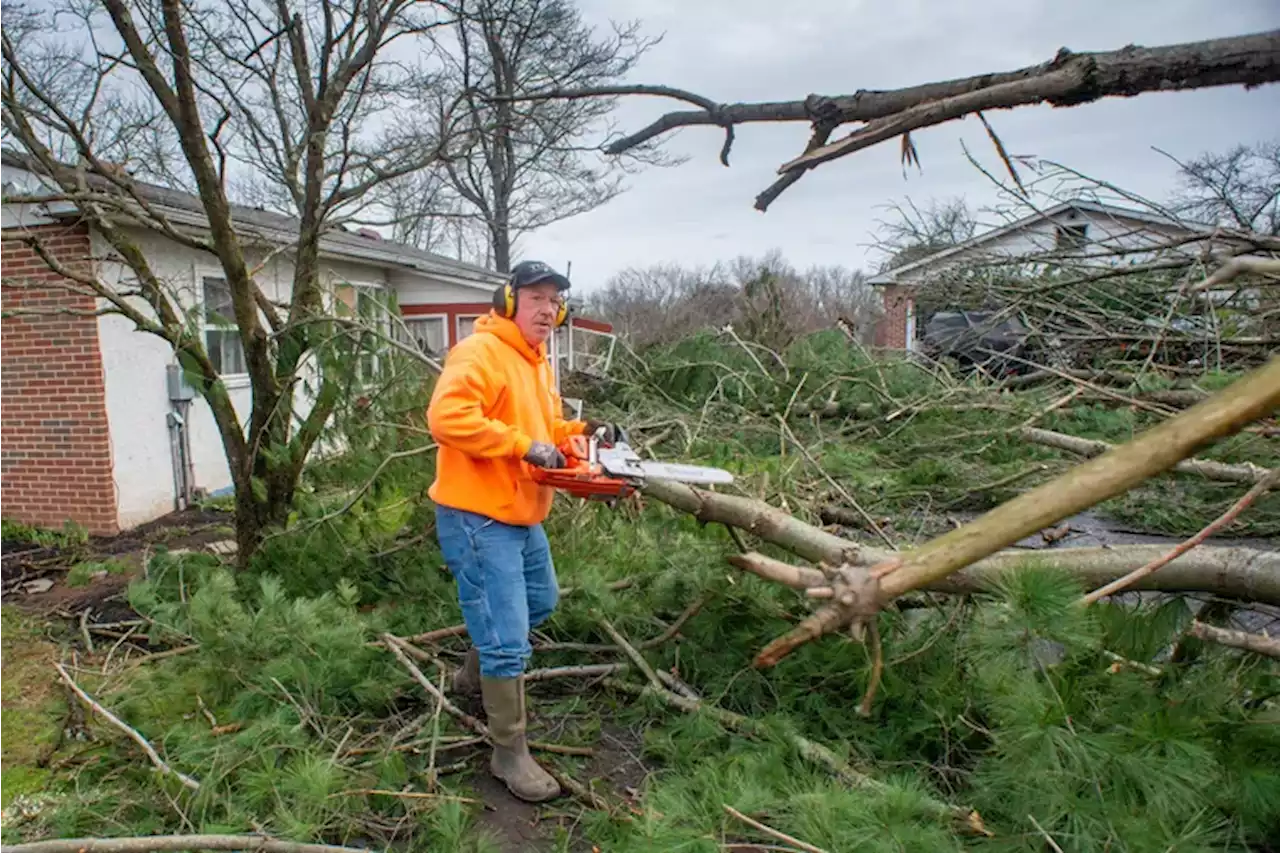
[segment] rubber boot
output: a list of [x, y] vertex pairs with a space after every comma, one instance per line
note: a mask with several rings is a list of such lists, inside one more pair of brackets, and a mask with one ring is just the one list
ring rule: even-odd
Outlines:
[[452, 691], [455, 695], [470, 696], [479, 695], [481, 691], [479, 661], [478, 650], [473, 646], [468, 651], [460, 668], [454, 672], [452, 683]]
[[513, 678], [493, 678], [481, 676], [483, 702], [493, 746], [491, 761], [491, 773], [506, 784], [513, 795], [528, 802], [540, 802], [552, 799], [561, 793], [560, 787], [554, 778], [538, 765], [529, 752], [526, 739], [526, 715], [523, 677]]

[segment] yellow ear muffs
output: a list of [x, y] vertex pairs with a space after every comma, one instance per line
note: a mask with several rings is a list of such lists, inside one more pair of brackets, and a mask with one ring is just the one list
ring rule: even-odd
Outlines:
[[[508, 319], [514, 319], [516, 312], [516, 292], [509, 281], [495, 290], [493, 298], [493, 306], [499, 315]], [[563, 326], [569, 320], [569, 308], [566, 300], [559, 307], [555, 321], [557, 327]]]
[[495, 289], [492, 302], [494, 308], [498, 315], [508, 319], [514, 318], [516, 307], [515, 303], [516, 299], [514, 290], [509, 282]]

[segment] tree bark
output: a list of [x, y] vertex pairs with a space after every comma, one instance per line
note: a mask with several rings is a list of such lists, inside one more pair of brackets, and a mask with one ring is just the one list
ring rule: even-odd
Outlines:
[[1280, 659], [1280, 639], [1236, 630], [1219, 628], [1199, 621], [1194, 621], [1188, 632], [1199, 639]]
[[654, 480], [644, 484], [643, 494], [693, 515], [702, 523], [719, 523], [745, 530], [815, 563], [825, 562], [829, 564], [856, 563], [862, 546], [812, 526], [780, 510], [752, 498], [708, 492], [677, 482]]
[[[1165, 565], [1158, 571], [1137, 580], [1125, 589], [1170, 592], [1203, 592], [1243, 601], [1254, 601], [1280, 605], [1280, 553], [1237, 546], [1209, 546], [1201, 545]], [[1070, 574], [1090, 589], [1094, 589], [1160, 557], [1169, 549], [1166, 545], [1140, 545], [1049, 549], [1028, 552], [1012, 550], [996, 553], [945, 577], [925, 585], [922, 589], [948, 593], [968, 593], [988, 589], [998, 576], [1020, 564], [1036, 561]]]
[[[1269, 473], [1267, 469], [1248, 463], [1234, 464], [1189, 458], [1177, 462], [1171, 469], [1181, 473], [1192, 474], [1219, 481], [1253, 484], [1258, 482]], [[1083, 438], [1032, 427], [1025, 427], [1020, 430], [1021, 436], [1031, 442], [1089, 457], [1096, 457], [1114, 450], [1115, 446], [1104, 441]]]

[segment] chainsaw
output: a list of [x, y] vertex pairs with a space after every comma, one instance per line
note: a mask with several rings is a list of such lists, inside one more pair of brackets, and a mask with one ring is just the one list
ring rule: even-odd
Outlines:
[[734, 481], [733, 475], [724, 469], [643, 460], [625, 441], [602, 447], [598, 436], [573, 435], [558, 448], [567, 461], [566, 467], [556, 469], [534, 468], [533, 477], [535, 481], [562, 491], [574, 497], [611, 503], [631, 495], [650, 479], [669, 480], [692, 484], [728, 484]]

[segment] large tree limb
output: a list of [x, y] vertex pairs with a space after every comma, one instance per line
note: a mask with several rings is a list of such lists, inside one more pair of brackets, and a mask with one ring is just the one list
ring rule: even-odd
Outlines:
[[1271, 471], [1269, 475], [1255, 485], [1226, 511], [1196, 534], [1154, 560], [1145, 563], [1139, 568], [1114, 581], [1094, 590], [1082, 599], [1082, 604], [1091, 604], [1104, 597], [1115, 593], [1156, 572], [1181, 555], [1195, 548], [1217, 531], [1229, 524], [1258, 497], [1280, 482], [1280, 467]]
[[825, 562], [834, 565], [857, 562], [860, 545], [812, 526], [782, 511], [752, 498], [706, 492], [678, 482], [654, 480], [646, 483], [643, 489], [644, 494], [690, 514], [703, 523], [720, 523], [748, 531], [815, 563]]
[[[813, 95], [798, 101], [717, 104], [697, 94], [661, 86], [637, 86], [539, 92], [527, 97], [548, 98], [610, 97], [624, 94], [666, 95], [700, 105], [701, 109], [668, 112], [643, 129], [612, 142], [605, 151], [615, 156], [682, 127], [713, 125], [731, 130], [735, 125], [758, 122], [810, 122], [816, 131], [804, 154], [779, 168], [786, 178], [757, 197], [756, 208], [763, 210], [808, 168], [910, 131], [950, 121], [976, 111], [1041, 103], [1057, 106], [1077, 106], [1110, 97], [1129, 97], [1148, 92], [1196, 89], [1230, 85], [1254, 86], [1280, 80], [1280, 29], [1253, 34], [1146, 48], [1131, 45], [1114, 51], [1075, 53], [1063, 47], [1052, 60], [1012, 71], [983, 74], [892, 90], [860, 90], [850, 95], [831, 96]], [[868, 126], [835, 143], [825, 144], [831, 128], [850, 122], [868, 122]], [[721, 160], [727, 164], [727, 150], [722, 150]]]
[[[1199, 592], [1242, 601], [1260, 602], [1280, 606], [1280, 552], [1232, 546], [1201, 546], [1173, 558], [1160, 571], [1141, 576], [1124, 587], [1128, 589], [1174, 593]], [[954, 594], [973, 594], [992, 590], [1004, 574], [1028, 563], [1042, 564], [1076, 578], [1083, 589], [1094, 589], [1126, 574], [1136, 565], [1145, 565], [1165, 555], [1165, 545], [1137, 545], [1051, 549], [1040, 551], [1005, 550], [989, 556], [954, 573], [920, 588], [926, 591]], [[829, 581], [823, 573], [813, 568], [797, 566], [754, 552], [730, 555], [727, 560], [739, 569], [807, 593], [812, 597], [828, 597]], [[882, 556], [886, 552], [870, 551], [863, 558]]]
[[871, 123], [843, 139], [810, 152], [780, 167], [779, 172], [820, 164], [920, 128], [937, 125], [978, 111], [1043, 103], [1059, 106], [1075, 106], [1114, 96], [1129, 97], [1149, 91], [1168, 91], [1240, 84], [1250, 86], [1280, 80], [1280, 30], [1267, 33], [1150, 48], [1132, 46], [1105, 53], [1074, 54], [1064, 49], [1040, 70], [1022, 79], [984, 86], [976, 90], [924, 103]]
[[[797, 646], [847, 624], [857, 633], [886, 602], [908, 591], [930, 586], [1069, 516], [1122, 493], [1172, 467], [1205, 444], [1236, 431], [1280, 407], [1280, 356], [1195, 406], [1153, 428], [1124, 445], [1118, 446], [1011, 500], [971, 522], [906, 553], [885, 553], [872, 549], [850, 550], [845, 541], [750, 499], [708, 494], [681, 484], [649, 483], [644, 492], [705, 520], [747, 528], [811, 561], [825, 563], [822, 572], [828, 577], [832, 600], [793, 631], [769, 644], [756, 658], [756, 666], [771, 666]], [[868, 567], [867, 559], [882, 558]]]

